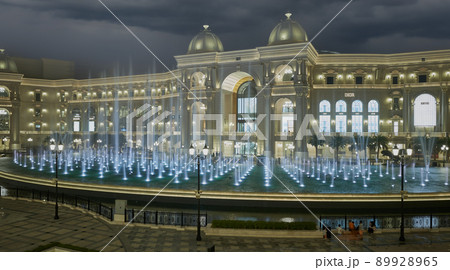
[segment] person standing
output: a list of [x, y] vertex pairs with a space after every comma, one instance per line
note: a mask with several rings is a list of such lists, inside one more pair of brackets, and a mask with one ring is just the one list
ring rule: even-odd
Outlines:
[[362, 240], [363, 238], [363, 225], [362, 221], [360, 221], [358, 227], [359, 235]]
[[350, 220], [348, 226], [349, 224], [349, 230], [351, 234], [354, 234], [355, 230], [355, 226], [352, 220]]

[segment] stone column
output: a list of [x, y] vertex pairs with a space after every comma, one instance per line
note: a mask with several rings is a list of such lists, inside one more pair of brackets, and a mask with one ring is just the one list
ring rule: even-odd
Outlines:
[[9, 86], [11, 93], [11, 103], [12, 105], [10, 123], [10, 149], [12, 150], [16, 150], [21, 148], [20, 137], [20, 103], [19, 84], [15, 84]]
[[12, 104], [12, 110], [10, 122], [10, 149], [12, 150], [16, 150], [21, 148], [20, 139], [20, 102], [18, 101], [13, 101]]
[[441, 112], [441, 116], [440, 118], [442, 130], [440, 131], [445, 132], [447, 132], [448, 105], [448, 103], [447, 88], [441, 87], [441, 103], [440, 101], [441, 106], [440, 110]]
[[267, 86], [262, 93], [264, 102], [264, 110], [262, 113], [266, 114], [266, 117], [264, 119], [264, 134], [266, 138], [266, 139], [264, 143], [264, 156], [269, 157], [273, 157], [274, 153], [275, 138], [274, 135], [274, 126], [270, 120], [270, 116], [272, 112], [271, 104], [272, 100], [271, 95], [271, 90], [269, 86]]
[[[216, 96], [211, 93], [213, 92], [211, 88], [212, 87], [207, 87], [206, 92], [206, 96], [207, 98], [205, 102], [204, 102], [206, 106], [206, 114], [214, 114], [215, 111], [214, 96]], [[213, 150], [214, 142], [214, 136], [211, 134], [206, 134], [205, 130], [202, 130], [202, 133], [204, 133], [205, 142], [211, 151]], [[213, 129], [214, 124], [218, 124], [211, 120], [207, 120], [205, 124], [206, 129], [210, 131]]]
[[182, 107], [183, 112], [182, 119], [182, 132], [181, 130], [182, 136], [182, 146], [183, 144], [187, 150], [190, 147], [192, 138], [191, 135], [192, 122], [191, 115], [190, 107], [191, 105], [189, 101], [188, 101], [186, 97], [183, 97], [183, 101], [184, 105]]
[[410, 132], [410, 126], [411, 122], [410, 115], [411, 108], [410, 95], [410, 89], [408, 89], [404, 87], [403, 92], [403, 132]]
[[308, 107], [307, 99], [307, 95], [308, 91], [306, 86], [301, 86], [296, 88], [295, 105], [296, 105], [295, 110], [295, 114], [297, 118], [294, 123], [294, 134], [293, 136], [296, 154], [296, 156], [301, 157], [307, 157], [307, 145], [308, 137], [304, 136], [299, 140], [295, 140], [298, 134], [303, 121], [307, 112], [307, 105]]
[[[181, 104], [181, 115], [180, 119], [181, 123], [181, 143], [184, 147], [184, 149], [189, 149], [191, 142], [191, 127], [192, 123], [190, 107], [191, 107], [191, 101], [190, 103], [188, 99], [189, 93], [187, 89], [186, 89], [181, 85], [179, 85], [180, 88], [179, 92]], [[185, 78], [183, 78], [183, 82], [186, 83]]]

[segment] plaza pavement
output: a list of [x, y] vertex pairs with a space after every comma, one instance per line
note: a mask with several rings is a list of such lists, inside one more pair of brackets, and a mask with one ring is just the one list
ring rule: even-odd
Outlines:
[[[53, 220], [54, 204], [4, 198], [0, 198], [0, 252], [13, 251], [27, 251], [32, 250], [39, 246], [55, 242], [96, 250], [100, 250], [123, 228], [124, 224], [115, 224], [107, 221], [100, 217], [88, 212], [63, 206], [59, 208], [59, 220]], [[246, 252], [251, 251], [288, 251], [292, 252], [303, 251], [315, 252], [338, 251], [347, 251], [336, 239], [327, 240], [321, 239], [265, 238], [230, 236], [217, 236], [203, 235], [203, 241], [196, 242], [196, 228], [166, 227], [158, 227], [147, 225], [139, 225], [131, 224], [113, 241], [108, 245], [104, 251], [197, 251], [205, 251], [214, 244], [216, 251]], [[422, 232], [406, 233], [406, 244], [399, 244], [398, 233], [383, 233], [370, 236], [366, 234], [363, 240], [343, 239], [343, 243], [352, 251], [442, 251], [446, 252], [450, 251], [450, 232]]]

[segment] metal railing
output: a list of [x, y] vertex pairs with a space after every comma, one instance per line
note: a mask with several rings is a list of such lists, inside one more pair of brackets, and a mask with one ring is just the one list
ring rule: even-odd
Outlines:
[[[96, 213], [112, 221], [113, 221], [114, 217], [114, 211], [112, 207], [104, 205], [100, 202], [85, 197], [68, 195], [63, 193], [58, 193], [58, 203], [61, 204], [72, 206], [88, 210]], [[45, 191], [14, 188], [7, 188], [6, 191], [6, 197], [21, 198], [52, 202], [56, 202], [56, 193], [48, 191], [50, 190]]]
[[[148, 224], [161, 225], [187, 226], [197, 226], [197, 214], [189, 213], [184, 213], [182, 212], [178, 213], [162, 211], [152, 211], [148, 210], [142, 211], [138, 216], [139, 210], [133, 209], [125, 209], [125, 222], [133, 221], [131, 222], [134, 223]], [[208, 222], [207, 215], [206, 213], [200, 215], [200, 224], [202, 227], [206, 227]]]
[[[371, 221], [373, 221], [377, 229], [399, 229], [401, 225], [401, 216], [399, 215], [361, 216], [353, 215], [345, 216], [321, 216], [319, 221], [333, 229], [341, 225], [342, 229], [348, 230], [348, 223], [351, 219], [354, 223], [356, 227], [362, 220], [363, 228], [367, 229]], [[404, 219], [404, 229], [431, 229], [446, 228], [450, 227], [450, 215], [437, 215], [431, 214], [427, 215], [409, 214], [405, 214]], [[319, 223], [320, 228], [322, 227]]]

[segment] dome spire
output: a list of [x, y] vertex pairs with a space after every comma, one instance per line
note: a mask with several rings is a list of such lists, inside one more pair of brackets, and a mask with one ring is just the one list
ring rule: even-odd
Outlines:
[[285, 13], [286, 19], [281, 21], [272, 31], [269, 38], [268, 46], [294, 43], [298, 43], [307, 42], [308, 38], [305, 30], [296, 21], [291, 18], [292, 13], [289, 12]]
[[209, 28], [209, 25], [205, 24], [206, 25], [203, 25], [204, 30], [202, 31], [194, 37], [191, 41], [189, 45], [187, 54], [201, 53], [210, 52], [220, 52], [224, 51], [222, 43], [218, 37], [218, 36], [213, 33]]

